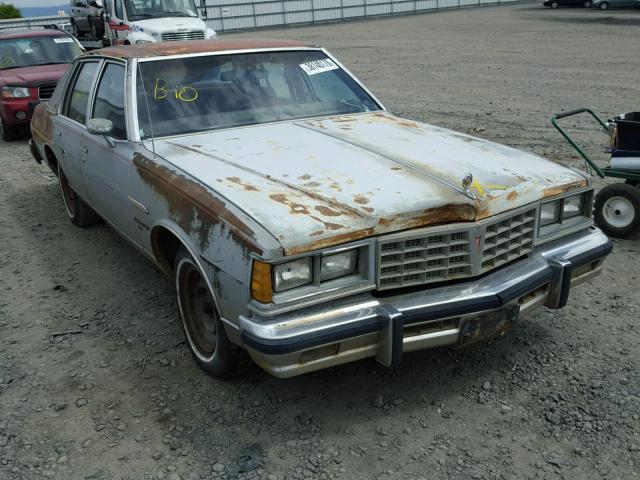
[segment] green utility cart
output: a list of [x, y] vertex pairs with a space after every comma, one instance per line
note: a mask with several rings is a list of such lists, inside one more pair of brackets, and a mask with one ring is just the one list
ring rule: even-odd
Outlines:
[[[600, 190], [595, 199], [594, 210], [594, 217], [597, 225], [610, 236], [622, 238], [626, 238], [640, 231], [640, 112], [633, 112], [619, 115], [605, 122], [590, 109], [582, 108], [553, 115], [551, 120], [552, 124], [580, 155], [586, 161], [586, 170], [603, 178], [609, 177], [624, 180], [624, 184], [620, 182], [609, 184]], [[558, 120], [583, 113], [587, 113], [592, 116], [609, 136], [606, 152], [612, 154], [608, 166], [601, 167], [588, 156], [585, 152], [559, 124]]]

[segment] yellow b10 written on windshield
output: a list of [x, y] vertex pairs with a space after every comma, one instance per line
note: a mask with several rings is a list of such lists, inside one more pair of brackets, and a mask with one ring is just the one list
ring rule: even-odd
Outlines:
[[199, 95], [198, 91], [194, 87], [177, 85], [173, 89], [169, 88], [168, 83], [166, 80], [157, 77], [154, 82], [154, 100], [164, 100], [170, 97], [170, 92], [174, 92], [175, 96], [175, 99], [186, 102], [192, 102], [198, 99]]

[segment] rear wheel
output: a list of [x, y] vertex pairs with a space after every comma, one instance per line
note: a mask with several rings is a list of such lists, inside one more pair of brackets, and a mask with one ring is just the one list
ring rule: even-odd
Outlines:
[[227, 336], [212, 295], [204, 276], [199, 267], [183, 246], [177, 254], [175, 264], [175, 277], [178, 303], [184, 331], [189, 348], [197, 364], [208, 374], [215, 377], [227, 377], [235, 373], [243, 363], [242, 354], [240, 348], [232, 344]]
[[584, 7], [587, 8], [591, 8], [592, 3], [591, 0], [586, 0], [584, 3]]
[[640, 231], [640, 190], [632, 185], [619, 183], [606, 186], [596, 195], [594, 210], [594, 217], [597, 224], [607, 235], [622, 238], [627, 238]]
[[67, 214], [72, 223], [79, 227], [87, 227], [98, 223], [101, 219], [95, 211], [88, 205], [87, 205], [71, 186], [66, 176], [58, 165], [58, 175], [59, 183], [62, 194], [63, 200]]
[[559, 3], [557, 1], [553, 1], [551, 4], [551, 8], [554, 8], [555, 9], [559, 7]]
[[599, 9], [602, 10], [607, 10], [609, 8], [609, 4], [606, 2], [602, 2], [601, 4], [600, 2]]

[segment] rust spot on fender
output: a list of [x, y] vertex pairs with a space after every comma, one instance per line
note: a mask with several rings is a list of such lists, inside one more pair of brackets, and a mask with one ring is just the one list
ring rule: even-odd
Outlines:
[[357, 240], [370, 236], [374, 234], [374, 229], [369, 228], [361, 230], [342, 234], [319, 240], [304, 245], [292, 247], [284, 250], [286, 255], [295, 255], [326, 247]]
[[370, 213], [374, 211], [375, 210], [371, 207], [362, 207], [362, 209]]
[[229, 229], [232, 236], [247, 249], [260, 254], [262, 250], [255, 240], [256, 236], [249, 226], [234, 214], [228, 210], [225, 203], [211, 194], [203, 185], [152, 160], [139, 153], [134, 155], [133, 163], [142, 180], [153, 190], [163, 197], [167, 202], [170, 216], [187, 234], [197, 237], [201, 247], [205, 248], [210, 239], [211, 228], [218, 223], [222, 223]]
[[354, 201], [359, 204], [363, 205], [368, 204], [370, 200], [365, 196], [360, 194], [354, 196]]
[[248, 183], [243, 183], [241, 179], [238, 177], [228, 177], [227, 180], [231, 182], [241, 186], [247, 191], [259, 191], [259, 189], [252, 185]]
[[516, 190], [512, 190], [507, 196], [507, 199], [510, 201], [514, 201], [518, 197], [518, 193]]
[[543, 190], [543, 198], [545, 198], [561, 194], [572, 190], [581, 188], [585, 187], [589, 184], [586, 179], [558, 186], [553, 187]]
[[31, 130], [34, 140], [41, 144], [46, 144], [51, 145], [53, 137], [53, 128], [52, 113], [48, 111], [47, 103], [42, 103], [37, 105], [32, 116], [31, 126]]
[[302, 180], [308, 180], [312, 178], [313, 177], [309, 174], [305, 174], [299, 177], [298, 178]]

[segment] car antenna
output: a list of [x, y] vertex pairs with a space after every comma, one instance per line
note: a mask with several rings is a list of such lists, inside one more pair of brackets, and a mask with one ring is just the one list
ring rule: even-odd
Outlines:
[[154, 138], [154, 134], [151, 116], [150, 113], [150, 108], [148, 100], [147, 95], [146, 89], [144, 85], [144, 81], [142, 73], [139, 63], [140, 62], [136, 62], [137, 69], [139, 74], [140, 82], [142, 86], [143, 93], [147, 110], [147, 113], [149, 121], [149, 125], [151, 132], [151, 141], [154, 158], [156, 157], [156, 154]]

